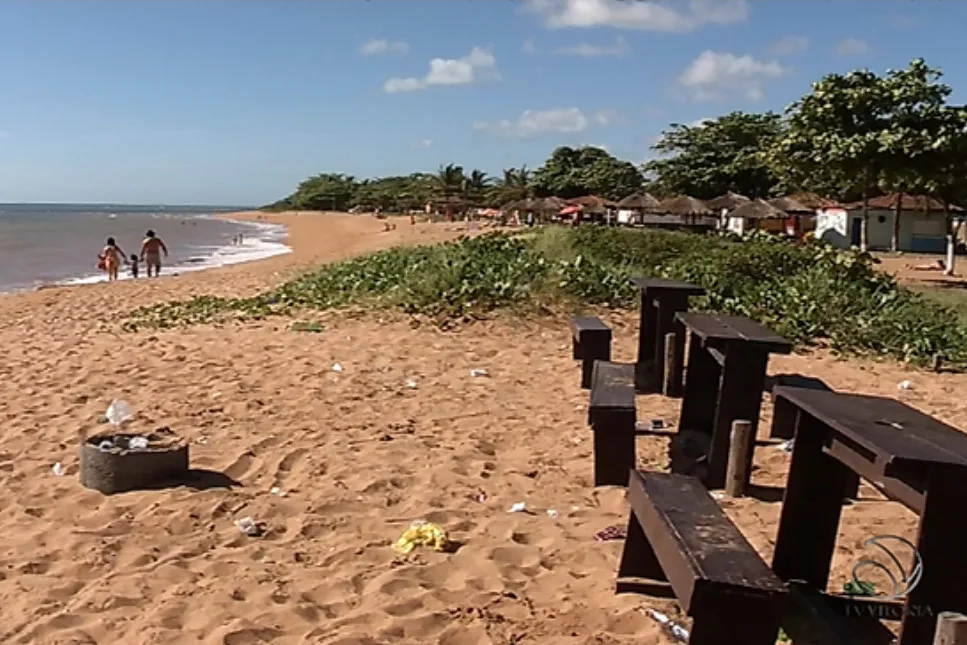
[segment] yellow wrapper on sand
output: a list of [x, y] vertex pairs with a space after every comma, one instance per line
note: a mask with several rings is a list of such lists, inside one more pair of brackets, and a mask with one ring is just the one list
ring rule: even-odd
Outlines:
[[449, 544], [448, 537], [444, 529], [434, 523], [416, 522], [408, 528], [393, 545], [393, 549], [402, 554], [409, 554], [418, 546], [428, 547], [436, 551], [444, 551]]

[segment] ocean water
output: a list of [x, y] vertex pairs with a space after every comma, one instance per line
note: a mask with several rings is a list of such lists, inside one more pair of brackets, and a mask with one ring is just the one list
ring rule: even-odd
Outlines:
[[[152, 228], [165, 242], [171, 255], [163, 261], [162, 276], [260, 259], [288, 252], [284, 227], [262, 222], [239, 222], [214, 219], [216, 214], [240, 209], [182, 206], [85, 205], [62, 204], [0, 204], [0, 292], [30, 290], [42, 285], [91, 283], [106, 280], [106, 275], [96, 268], [98, 254], [110, 235], [128, 255], [138, 253], [146, 231]], [[242, 234], [242, 244], [234, 244], [234, 237]], [[124, 278], [129, 277], [125, 266], [121, 271]]]

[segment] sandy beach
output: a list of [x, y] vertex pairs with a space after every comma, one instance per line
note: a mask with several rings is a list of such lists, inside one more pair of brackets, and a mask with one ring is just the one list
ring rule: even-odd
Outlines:
[[[399, 224], [392, 232], [374, 217], [308, 213], [233, 215], [286, 224], [292, 253], [257, 262], [164, 278], [51, 289], [0, 297], [0, 419], [0, 504], [5, 527], [0, 536], [0, 642], [45, 645], [175, 644], [248, 645], [438, 643], [442, 645], [674, 643], [643, 611], [649, 606], [679, 618], [673, 601], [612, 593], [622, 541], [596, 542], [593, 533], [628, 520], [623, 489], [591, 487], [591, 435], [586, 425], [588, 394], [580, 389], [565, 317], [528, 321], [499, 318], [445, 333], [392, 314], [312, 316], [326, 327], [322, 333], [296, 333], [283, 319], [237, 325], [121, 333], [113, 315], [140, 305], [203, 294], [247, 295], [269, 287], [313, 265], [395, 245], [431, 243], [464, 234], [461, 224]], [[191, 467], [221, 471], [241, 484], [231, 490], [182, 488], [104, 496], [78, 484], [77, 437], [100, 428], [99, 419], [115, 397], [136, 409], [133, 430], [167, 426], [191, 442]], [[967, 376], [918, 372], [896, 364], [846, 360], [816, 353], [772, 359], [769, 372], [819, 376], [836, 389], [896, 397], [955, 426], [967, 429]], [[859, 502], [845, 506], [831, 587], [841, 588], [868, 537], [886, 532], [914, 538], [915, 516], [863, 485]], [[765, 446], [755, 453], [757, 497], [722, 502], [729, 514], [768, 562], [790, 454]], [[416, 518], [438, 523], [461, 545], [454, 554], [419, 550], [404, 558], [389, 547]], [[638, 322], [626, 314], [604, 317], [615, 329], [615, 360], [634, 360]], [[679, 400], [639, 396], [639, 420], [677, 421]], [[639, 459], [645, 467], [667, 469], [667, 438], [641, 437]], [[247, 538], [233, 522], [245, 516], [265, 524], [264, 536]], [[772, 413], [766, 397], [759, 437], [766, 438]], [[63, 477], [51, 472], [56, 461], [65, 466]], [[507, 512], [520, 501], [528, 512]]]

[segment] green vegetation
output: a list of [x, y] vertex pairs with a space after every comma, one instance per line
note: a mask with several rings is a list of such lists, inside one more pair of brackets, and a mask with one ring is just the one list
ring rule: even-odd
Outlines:
[[856, 252], [840, 252], [820, 243], [793, 245], [763, 235], [740, 240], [671, 232], [585, 227], [577, 229], [552, 228], [524, 237], [496, 233], [432, 247], [398, 248], [323, 267], [254, 298], [228, 299], [208, 297], [138, 309], [123, 325], [129, 330], [258, 318], [354, 305], [397, 308], [409, 314], [428, 316], [440, 323], [480, 315], [499, 309], [547, 306], [565, 303], [578, 308], [594, 306], [628, 309], [634, 307], [635, 293], [627, 279], [634, 275], [648, 275], [687, 280], [704, 286], [709, 294], [695, 301], [697, 309], [752, 317], [800, 345], [821, 342], [840, 352], [882, 355], [925, 365], [937, 354], [948, 364], [967, 366], [967, 326], [953, 310], [896, 285], [889, 276], [874, 272], [870, 256]]

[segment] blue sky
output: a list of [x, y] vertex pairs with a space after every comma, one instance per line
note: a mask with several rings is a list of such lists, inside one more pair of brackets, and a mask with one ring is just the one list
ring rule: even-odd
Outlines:
[[967, 75], [959, 46], [967, 19], [967, 2], [739, 0], [643, 2], [612, 0], [461, 0], [143, 1], [23, 1], [0, 2], [0, 75], [4, 90], [0, 110], [0, 201], [261, 204], [288, 194], [303, 177], [319, 172], [345, 172], [362, 177], [430, 170], [449, 161], [495, 173], [508, 166], [538, 166], [556, 145], [601, 145], [619, 157], [639, 162], [649, 157], [649, 145], [669, 122], [689, 123], [733, 110], [782, 109], [825, 73], [867, 67], [881, 72], [918, 56], [944, 69], [957, 101], [967, 100]]

